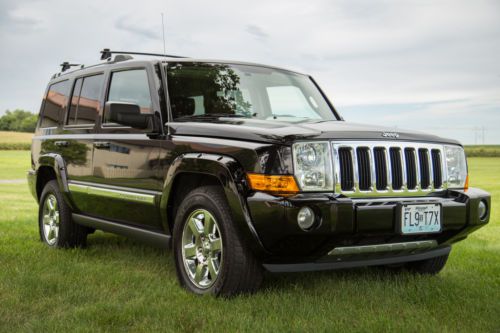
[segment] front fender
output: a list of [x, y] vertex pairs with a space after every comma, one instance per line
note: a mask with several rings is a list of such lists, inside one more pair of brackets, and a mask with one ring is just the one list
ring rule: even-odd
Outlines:
[[244, 199], [242, 182], [244, 178], [244, 173], [239, 163], [234, 159], [227, 156], [215, 154], [187, 153], [176, 158], [168, 170], [164, 185], [160, 206], [165, 229], [171, 231], [168, 225], [167, 207], [174, 182], [177, 176], [183, 173], [193, 173], [204, 174], [216, 177], [222, 186], [233, 217], [234, 222], [247, 243], [256, 255], [268, 253], [261, 242], [254, 227], [253, 226], [248, 208]]

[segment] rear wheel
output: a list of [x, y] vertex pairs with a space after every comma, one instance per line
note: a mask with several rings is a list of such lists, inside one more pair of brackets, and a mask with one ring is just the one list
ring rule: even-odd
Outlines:
[[40, 197], [39, 216], [39, 227], [40, 237], [43, 242], [52, 247], [84, 247], [86, 243], [87, 231], [85, 227], [75, 224], [72, 219], [70, 207], [66, 204], [60, 191], [56, 180], [50, 180], [45, 186]]
[[204, 186], [192, 191], [184, 198], [177, 211], [173, 235], [173, 241], [175, 261], [178, 277], [181, 285], [193, 292], [199, 294], [209, 293], [214, 295], [229, 296], [240, 293], [253, 292], [258, 289], [262, 281], [262, 267], [240, 238], [233, 223], [225, 197], [220, 188], [216, 186]]

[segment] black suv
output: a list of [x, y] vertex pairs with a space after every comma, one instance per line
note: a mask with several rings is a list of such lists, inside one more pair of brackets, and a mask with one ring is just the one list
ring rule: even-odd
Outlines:
[[129, 53], [104, 50], [104, 63], [55, 74], [48, 85], [32, 145], [32, 169], [28, 174], [29, 186], [39, 205], [40, 238], [51, 247], [85, 246], [87, 235], [97, 229], [137, 238], [155, 245], [173, 248], [177, 273], [181, 284], [192, 292], [225, 295], [255, 291], [261, 283], [264, 271], [283, 272], [318, 270], [375, 265], [402, 267], [420, 273], [436, 274], [444, 267], [453, 244], [487, 223], [490, 215], [490, 195], [484, 191], [468, 187], [467, 164], [463, 148], [458, 142], [436, 136], [344, 122], [311, 76], [273, 67], [246, 63], [165, 56], [134, 60]]

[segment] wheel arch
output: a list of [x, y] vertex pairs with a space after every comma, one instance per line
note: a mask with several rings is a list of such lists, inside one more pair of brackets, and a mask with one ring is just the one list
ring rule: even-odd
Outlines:
[[245, 188], [245, 174], [243, 169], [239, 163], [233, 158], [228, 156], [216, 154], [189, 153], [178, 156], [171, 165], [167, 173], [160, 204], [161, 212], [165, 230], [170, 234], [172, 233], [175, 216], [175, 204], [182, 202], [182, 196], [198, 186], [211, 184], [221, 186], [231, 211], [231, 214], [238, 230], [242, 233], [244, 239], [256, 255], [263, 254], [267, 252], [260, 240], [255, 229], [254, 229], [244, 196]]
[[61, 155], [52, 153], [48, 153], [40, 156], [38, 160], [38, 168], [36, 174], [36, 190], [37, 200], [39, 201], [43, 189], [47, 182], [54, 179], [57, 180], [59, 188], [64, 198], [69, 205], [73, 207], [72, 203], [69, 197], [69, 191], [67, 178], [66, 167], [63, 157]]

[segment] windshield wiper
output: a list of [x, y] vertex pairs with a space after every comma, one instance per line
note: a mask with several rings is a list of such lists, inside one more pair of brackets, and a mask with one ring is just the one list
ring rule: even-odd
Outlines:
[[182, 119], [202, 119], [206, 118], [209, 119], [222, 117], [237, 118], [250, 118], [246, 116], [239, 114], [217, 113], [206, 113], [208, 114], [191, 115], [187, 115], [177, 118], [177, 120]]

